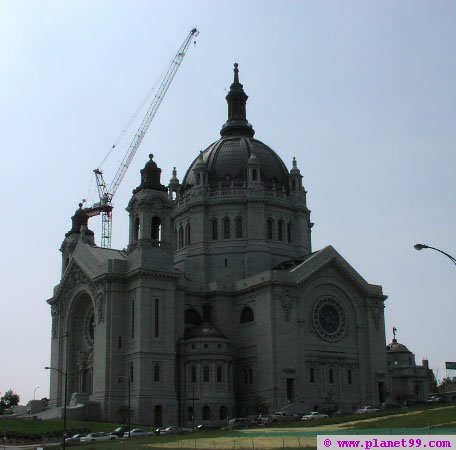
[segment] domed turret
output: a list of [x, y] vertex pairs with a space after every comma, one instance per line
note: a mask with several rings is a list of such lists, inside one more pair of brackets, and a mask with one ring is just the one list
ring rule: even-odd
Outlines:
[[167, 192], [167, 188], [161, 184], [160, 180], [161, 176], [161, 170], [153, 160], [153, 154], [149, 154], [150, 160], [146, 163], [145, 167], [141, 171], [141, 184], [132, 192], [135, 194], [140, 191], [144, 189], [151, 189], [159, 191]]
[[89, 217], [86, 211], [82, 208], [83, 204], [79, 202], [79, 207], [71, 218], [72, 222], [72, 227], [65, 235], [65, 238], [73, 234], [81, 234], [81, 227], [83, 232], [87, 235], [94, 235], [94, 232], [88, 229], [88, 221]]

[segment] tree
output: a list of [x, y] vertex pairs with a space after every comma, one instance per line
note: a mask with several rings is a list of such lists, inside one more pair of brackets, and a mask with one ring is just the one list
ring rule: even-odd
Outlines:
[[19, 404], [19, 396], [10, 389], [10, 390], [6, 391], [2, 397], [0, 399], [0, 411], [3, 413], [4, 410], [10, 408]]

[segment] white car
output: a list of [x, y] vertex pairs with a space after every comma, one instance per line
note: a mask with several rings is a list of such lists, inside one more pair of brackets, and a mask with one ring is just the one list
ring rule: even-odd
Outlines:
[[326, 414], [325, 414], [314, 411], [315, 412], [311, 412], [303, 416], [302, 415], [302, 420], [313, 420], [326, 418], [330, 417]]
[[142, 429], [133, 429], [129, 432], [131, 433], [126, 432], [124, 433], [124, 437], [141, 437], [152, 436], [153, 434], [153, 433], [146, 431]]
[[81, 437], [80, 442], [82, 443], [89, 442], [93, 442], [106, 441], [119, 439], [116, 436], [107, 434], [108, 433], [102, 432], [95, 432], [93, 433], [89, 433], [87, 436]]
[[368, 405], [361, 408], [356, 411], [356, 414], [361, 414], [373, 412], [377, 412], [380, 410], [378, 409]]
[[179, 429], [175, 426], [168, 426], [168, 427], [161, 429], [159, 429], [159, 434], [169, 434], [178, 433], [179, 431]]

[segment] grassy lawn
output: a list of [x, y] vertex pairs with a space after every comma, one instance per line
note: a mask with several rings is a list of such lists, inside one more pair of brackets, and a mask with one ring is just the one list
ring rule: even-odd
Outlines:
[[438, 426], [445, 427], [446, 424], [452, 423], [454, 427], [456, 420], [456, 406], [445, 406], [441, 407], [430, 408], [423, 410], [416, 410], [414, 414], [402, 415], [404, 411], [399, 411], [394, 415], [390, 415], [380, 418], [375, 421], [361, 422], [354, 424], [347, 424], [347, 427], [360, 429], [367, 428], [423, 428], [428, 426]]
[[[28, 434], [42, 434], [46, 433], [59, 432], [63, 430], [63, 420], [58, 419], [54, 420], [13, 419], [1, 418], [0, 421], [0, 433], [5, 430]], [[67, 430], [71, 430], [88, 429], [93, 432], [100, 431], [112, 431], [119, 426], [118, 424], [82, 421], [76, 420], [67, 420]]]
[[[299, 421], [292, 423], [275, 424], [271, 427], [261, 427], [256, 429], [242, 430], [223, 430], [201, 431], [179, 435], [164, 435], [145, 438], [127, 439], [102, 443], [83, 445], [83, 450], [131, 450], [136, 449], [149, 450], [158, 449], [175, 450], [236, 448], [237, 449], [248, 448], [263, 449], [272, 447], [262, 446], [262, 441], [276, 439], [280, 445], [273, 448], [298, 448], [297, 442], [298, 436], [301, 440], [299, 448], [316, 448], [308, 445], [315, 445], [315, 433], [312, 428], [341, 424], [340, 433], [349, 428], [359, 435], [371, 429], [402, 429], [424, 428], [429, 426], [435, 428], [443, 427], [456, 429], [456, 405], [441, 405], [429, 407], [412, 408], [368, 414], [342, 416], [313, 421]], [[51, 432], [58, 433], [62, 432], [63, 424], [61, 420], [45, 420], [7, 419], [3, 417], [0, 421], [0, 432], [6, 428], [12, 431], [38, 435]], [[92, 431], [112, 431], [119, 425], [111, 423], [87, 422], [70, 420], [67, 426], [68, 430], [88, 429]], [[308, 436], [313, 436], [313, 441], [309, 440]]]

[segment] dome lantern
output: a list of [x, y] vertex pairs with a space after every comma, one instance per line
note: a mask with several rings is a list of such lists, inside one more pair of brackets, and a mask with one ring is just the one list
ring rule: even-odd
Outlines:
[[226, 97], [228, 105], [228, 120], [222, 127], [220, 133], [222, 137], [231, 136], [240, 136], [253, 137], [255, 133], [251, 125], [246, 118], [246, 104], [248, 97], [243, 90], [243, 86], [239, 81], [238, 68], [238, 64], [234, 63], [234, 80], [230, 87], [230, 90]]

